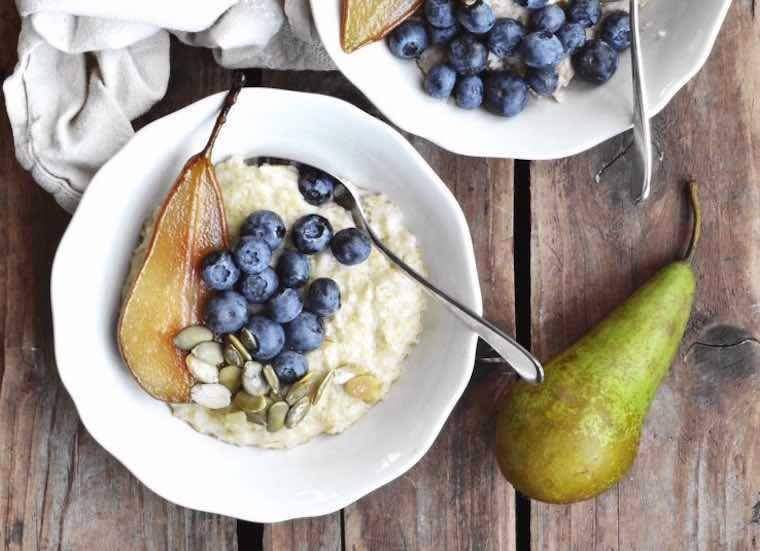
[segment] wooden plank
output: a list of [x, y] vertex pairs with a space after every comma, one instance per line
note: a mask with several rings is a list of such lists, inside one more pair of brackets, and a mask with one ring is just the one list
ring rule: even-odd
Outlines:
[[532, 164], [532, 333], [535, 352], [544, 360], [568, 346], [661, 267], [679, 255], [688, 234], [688, 211], [683, 192], [685, 178], [701, 180], [705, 214], [704, 237], [696, 262], [699, 285], [694, 314], [679, 357], [659, 392], [647, 420], [638, 460], [620, 485], [594, 500], [565, 507], [532, 503], [531, 537], [533, 549], [757, 549], [760, 544], [760, 435], [760, 357], [757, 343], [743, 337], [760, 335], [760, 276], [755, 249], [760, 231], [760, 106], [756, 99], [760, 92], [758, 35], [760, 20], [752, 16], [750, 2], [735, 2], [708, 65], [663, 113], [658, 122], [665, 157], [655, 181], [655, 194], [646, 205], [633, 206], [628, 188], [629, 162], [626, 158], [595, 184], [593, 174], [622, 148], [626, 139], [618, 138], [586, 154], [567, 160]]
[[[63, 390], [55, 369], [49, 301], [49, 278], [54, 251], [69, 218], [31, 179], [16, 163], [5, 109], [0, 115], [0, 171], [4, 180], [0, 188], [0, 299], [0, 335], [4, 347], [0, 360], [0, 546], [4, 549], [60, 548], [65, 549], [230, 549], [236, 547], [236, 524], [233, 519], [191, 511], [168, 503], [145, 488], [95, 442], [83, 428], [68, 394]], [[13, 65], [18, 23], [12, 2], [3, 2], [0, 8], [0, 58], [3, 74], [9, 73]], [[216, 89], [218, 81], [210, 79], [173, 80], [169, 97], [151, 116], [174, 108], [177, 97], [198, 97]], [[191, 61], [198, 51], [187, 49], [183, 66], [192, 71]], [[201, 63], [213, 66], [211, 58]]]
[[[493, 428], [491, 421], [496, 400], [509, 380], [496, 370], [484, 368], [477, 371], [468, 390], [433, 447], [417, 465], [405, 475], [344, 510], [344, 549], [513, 549], [515, 536], [514, 492], [500, 475], [490, 450]], [[410, 137], [411, 141], [450, 187], [462, 204], [472, 230], [486, 310], [490, 318], [509, 331], [514, 332], [514, 286], [512, 252], [513, 181], [512, 162], [464, 158], [446, 152], [421, 139]], [[330, 94], [347, 100], [376, 115], [380, 115], [353, 86], [337, 73], [296, 74], [265, 72], [262, 82], [267, 85]], [[278, 549], [272, 542], [292, 541], [287, 534], [299, 529], [303, 520], [265, 528], [265, 549]], [[329, 528], [335, 525], [332, 517], [307, 522], [325, 522]], [[323, 542], [323, 537], [309, 541], [318, 546]]]

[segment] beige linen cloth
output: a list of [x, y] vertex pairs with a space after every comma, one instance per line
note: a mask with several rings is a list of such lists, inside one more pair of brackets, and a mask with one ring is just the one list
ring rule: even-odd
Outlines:
[[17, 159], [66, 210], [73, 211], [94, 173], [131, 138], [134, 132], [130, 122], [146, 111], [165, 94], [169, 75], [169, 33], [189, 44], [212, 49], [217, 62], [228, 68], [258, 67], [300, 70], [324, 70], [333, 68], [314, 31], [307, 0], [16, 0], [22, 23], [18, 46], [18, 65], [2, 86], [12, 128]]

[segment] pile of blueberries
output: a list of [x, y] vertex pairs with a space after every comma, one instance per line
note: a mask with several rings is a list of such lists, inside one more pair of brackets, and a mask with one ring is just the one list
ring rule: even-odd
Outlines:
[[[556, 67], [565, 57], [571, 56], [577, 76], [597, 85], [608, 81], [617, 70], [619, 53], [630, 46], [631, 30], [629, 14], [620, 10], [608, 14], [600, 26], [597, 38], [588, 40], [586, 30], [598, 24], [602, 13], [600, 0], [572, 0], [564, 9], [558, 4], [548, 4], [546, 0], [514, 0], [530, 11], [528, 27], [513, 18], [496, 18], [492, 7], [484, 0], [477, 0], [469, 5], [458, 0], [424, 0], [424, 20], [416, 18], [405, 21], [389, 34], [387, 41], [390, 50], [395, 56], [406, 59], [418, 58], [429, 46], [441, 46], [447, 49], [447, 61], [433, 66], [424, 78], [424, 89], [432, 97], [443, 99], [454, 96], [457, 106], [471, 110], [482, 105], [495, 114], [510, 117], [520, 114], [528, 102], [529, 88], [540, 96], [549, 96], [555, 93], [560, 82]], [[509, 69], [498, 71], [486, 71], [489, 51], [500, 58], [521, 61], [525, 68], [524, 75]]]
[[[311, 270], [309, 257], [329, 248], [337, 261], [345, 265], [356, 265], [366, 260], [371, 253], [371, 241], [365, 233], [353, 227], [334, 232], [329, 220], [318, 214], [304, 215], [293, 224], [289, 238], [294, 248], [285, 248], [281, 253], [274, 268], [270, 265], [273, 255], [285, 242], [287, 231], [283, 220], [277, 213], [263, 209], [249, 215], [242, 226], [239, 241], [232, 249], [212, 252], [202, 261], [201, 274], [206, 285], [217, 292], [207, 301], [204, 324], [217, 335], [235, 333], [246, 327], [255, 339], [258, 348], [250, 354], [255, 360], [271, 364], [281, 383], [290, 385], [308, 373], [308, 364], [304, 353], [317, 349], [325, 339], [324, 319], [334, 314], [341, 307], [341, 293], [338, 284], [331, 278], [317, 278], [310, 282]], [[329, 175], [310, 169], [299, 176], [299, 188], [305, 200], [312, 205], [322, 205], [332, 199], [336, 183]]]

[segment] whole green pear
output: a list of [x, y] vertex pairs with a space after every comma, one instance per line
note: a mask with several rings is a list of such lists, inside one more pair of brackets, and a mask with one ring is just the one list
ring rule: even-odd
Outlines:
[[696, 186], [692, 183], [690, 196], [694, 214], [694, 229], [686, 259], [674, 262], [662, 269], [613, 312], [572, 346], [545, 365], [545, 380], [538, 386], [518, 381], [505, 397], [497, 421], [496, 449], [499, 465], [504, 475], [518, 491], [534, 499], [551, 503], [569, 503], [584, 500], [599, 494], [619, 481], [632, 465], [637, 454], [643, 423], [659, 384], [668, 371], [678, 350], [690, 316], [696, 287], [695, 277], [690, 261], [700, 234], [700, 212]]

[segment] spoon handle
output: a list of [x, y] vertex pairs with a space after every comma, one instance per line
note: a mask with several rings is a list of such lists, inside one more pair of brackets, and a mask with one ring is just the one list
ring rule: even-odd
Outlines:
[[645, 201], [650, 196], [652, 175], [652, 146], [650, 122], [646, 106], [646, 89], [640, 43], [639, 0], [630, 0], [631, 40], [631, 58], [634, 106], [633, 129], [633, 157], [632, 183], [639, 186], [640, 192], [637, 202]]
[[439, 289], [404, 262], [386, 247], [367, 224], [365, 227], [377, 249], [387, 258], [425, 289], [429, 295], [445, 305], [448, 309], [497, 352], [521, 378], [530, 383], [540, 383], [543, 379], [543, 369], [540, 363], [534, 356], [511, 337], [494, 325]]

